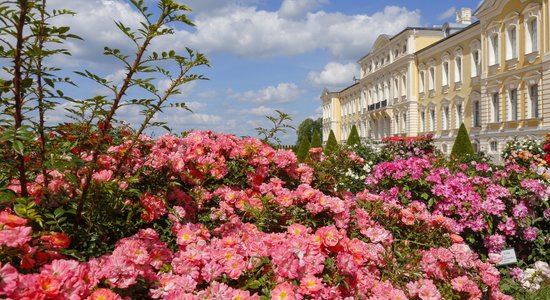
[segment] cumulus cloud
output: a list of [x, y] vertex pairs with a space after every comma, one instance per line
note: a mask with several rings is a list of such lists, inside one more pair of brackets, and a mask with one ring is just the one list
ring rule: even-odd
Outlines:
[[278, 12], [278, 15], [283, 18], [290, 18], [290, 19], [302, 17], [308, 12], [317, 7], [321, 4], [328, 3], [328, 0], [284, 0]]
[[53, 19], [53, 24], [59, 26], [71, 26], [71, 32], [82, 37], [85, 41], [75, 40], [70, 40], [63, 45], [71, 52], [72, 57], [60, 57], [56, 63], [60, 63], [71, 66], [77, 65], [78, 62], [84, 59], [91, 65], [113, 62], [111, 59], [101, 55], [105, 46], [121, 49], [124, 53], [132, 51], [132, 43], [116, 28], [115, 21], [119, 21], [130, 27], [137, 28], [143, 19], [142, 15], [135, 10], [127, 2], [116, 0], [75, 0], [71, 1], [55, 0], [50, 0], [47, 5], [53, 9], [70, 9], [78, 14], [75, 16], [61, 16]]
[[246, 109], [239, 109], [241, 110], [236, 109], [232, 109], [228, 111], [230, 114], [237, 115], [247, 115], [260, 116], [264, 116], [273, 115], [275, 111], [277, 108], [268, 107], [263, 105], [260, 106]]
[[186, 45], [208, 53], [219, 52], [227, 52], [242, 56], [268, 56], [295, 55], [307, 53], [319, 49], [327, 49], [334, 57], [355, 59], [369, 50], [372, 44], [380, 33], [394, 34], [406, 26], [420, 25], [420, 15], [418, 11], [410, 11], [405, 8], [389, 6], [382, 11], [371, 15], [348, 15], [340, 13], [329, 13], [322, 11], [308, 13], [304, 19], [297, 20], [280, 17], [279, 12], [260, 10], [252, 6], [236, 6], [227, 8], [222, 12], [209, 14], [198, 14], [195, 20], [197, 26], [195, 31], [180, 30], [176, 32], [175, 37], [166, 37], [156, 45], [160, 48], [168, 46], [183, 49]]
[[352, 63], [342, 64], [335, 62], [331, 62], [326, 65], [322, 71], [318, 72], [310, 72], [308, 75], [308, 81], [316, 85], [320, 86], [335, 87], [339, 87], [347, 85], [353, 82], [353, 76], [358, 76], [359, 72], [359, 68], [356, 63]]
[[439, 15], [438, 15], [437, 19], [440, 20], [444, 20], [452, 17], [455, 16], [457, 10], [455, 6], [453, 6], [451, 7]]
[[[253, 6], [258, 0], [196, 0], [184, 2], [191, 8], [197, 8], [193, 16], [196, 28], [181, 26], [176, 29], [175, 35], [161, 38], [152, 43], [156, 50], [174, 49], [183, 52], [187, 46], [207, 53], [226, 52], [242, 56], [268, 56], [304, 54], [319, 49], [327, 49], [334, 57], [354, 59], [367, 52], [379, 33], [393, 34], [405, 27], [420, 24], [420, 13], [402, 7], [388, 6], [382, 11], [371, 15], [361, 14], [351, 15], [312, 10], [328, 0], [284, 0], [279, 11], [266, 11]], [[116, 28], [114, 21], [118, 20], [131, 27], [138, 28], [143, 17], [124, 0], [74, 0], [70, 1], [52, 0], [48, 4], [53, 8], [66, 8], [77, 12], [77, 16], [65, 16], [54, 19], [54, 24], [72, 27], [72, 32], [83, 37], [85, 41], [70, 41], [65, 45], [74, 56], [56, 62], [68, 66], [85, 58], [90, 64], [111, 64], [113, 60], [101, 55], [104, 46], [121, 49], [125, 54], [134, 52], [133, 44]]]
[[251, 90], [243, 92], [228, 91], [228, 98], [235, 99], [240, 101], [258, 103], [283, 103], [290, 102], [294, 100], [299, 97], [302, 92], [295, 83], [280, 83], [276, 86], [269, 86], [259, 90]]
[[200, 111], [205, 109], [209, 106], [206, 103], [194, 101], [189, 101], [191, 102], [185, 102], [188, 108], [195, 112], [198, 111]]

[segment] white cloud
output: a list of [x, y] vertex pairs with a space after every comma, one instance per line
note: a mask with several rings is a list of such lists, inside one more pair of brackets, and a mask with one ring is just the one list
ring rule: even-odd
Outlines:
[[457, 10], [455, 6], [453, 6], [451, 7], [439, 15], [438, 15], [437, 19], [440, 20], [444, 20], [450, 18], [454, 16]]
[[203, 98], [213, 98], [217, 97], [218, 94], [217, 91], [211, 90], [213, 91], [207, 91], [198, 93], [197, 96]]
[[160, 116], [157, 120], [167, 122], [170, 126], [175, 128], [180, 127], [184, 127], [188, 128], [192, 127], [199, 128], [211, 128], [218, 125], [222, 123], [223, 119], [222, 117], [218, 115], [199, 113], [191, 113], [184, 111], [179, 112], [181, 113], [171, 113], [173, 114], [166, 113]]
[[331, 62], [326, 65], [322, 71], [318, 72], [310, 72], [308, 76], [308, 81], [318, 86], [339, 87], [347, 85], [353, 82], [353, 76], [357, 76], [359, 73], [359, 68], [356, 63], [352, 63], [342, 64], [335, 62]]
[[268, 107], [263, 105], [257, 107], [246, 109], [236, 110], [238, 109], [232, 109], [227, 112], [231, 114], [242, 115], [248, 114], [246, 115], [262, 116], [273, 115], [276, 109], [277, 108]]
[[67, 1], [59, 0], [50, 0], [47, 5], [52, 9], [68, 9], [77, 13], [76, 17], [68, 15], [54, 18], [52, 24], [59, 26], [70, 26], [72, 33], [78, 35], [84, 39], [84, 41], [76, 40], [70, 40], [63, 45], [71, 52], [72, 56], [68, 57], [58, 57], [56, 63], [62, 63], [65, 65], [74, 66], [84, 58], [89, 64], [94, 65], [98, 63], [112, 63], [112, 60], [102, 55], [104, 46], [121, 49], [123, 53], [132, 52], [132, 42], [120, 32], [116, 26], [114, 21], [120, 21], [126, 25], [138, 29], [139, 23], [144, 18], [126, 2], [117, 0], [90, 0], [86, 1], [80, 0]]
[[259, 10], [255, 7], [231, 6], [219, 13], [205, 14], [198, 14], [195, 21], [197, 26], [195, 31], [178, 30], [173, 37], [164, 37], [156, 45], [159, 49], [167, 47], [181, 49], [187, 46], [209, 53], [216, 52], [227, 52], [242, 56], [267, 56], [304, 54], [319, 49], [326, 49], [335, 57], [355, 59], [368, 51], [380, 33], [393, 34], [407, 26], [420, 25], [420, 15], [418, 11], [410, 11], [405, 8], [389, 6], [382, 11], [371, 15], [348, 15], [340, 13], [330, 13], [319, 11], [312, 13], [308, 13], [304, 19], [298, 20], [282, 18], [278, 12]]
[[106, 76], [105, 75], [105, 79], [112, 82], [111, 85], [117, 85], [121, 83], [126, 78], [127, 74], [127, 70], [125, 69], [119, 69], [113, 73]]
[[290, 102], [294, 100], [299, 97], [302, 92], [295, 83], [280, 83], [276, 86], [269, 86], [265, 88], [255, 91], [251, 90], [244, 92], [238, 92], [228, 91], [228, 98], [235, 99], [240, 101], [258, 103], [283, 103]]
[[328, 3], [328, 0], [284, 0], [277, 14], [282, 18], [288, 18], [292, 19], [302, 17], [308, 12], [317, 7], [321, 4]]
[[185, 102], [188, 108], [195, 112], [203, 110], [209, 106], [206, 103], [194, 101], [189, 101], [191, 102]]
[[[350, 15], [320, 11], [310, 12], [318, 5], [328, 0], [285, 0], [278, 11], [261, 10], [251, 5], [261, 2], [257, 0], [196, 0], [183, 3], [196, 10], [193, 16], [196, 27], [179, 26], [176, 30], [175, 35], [162, 37], [152, 43], [153, 48], [159, 50], [174, 49], [181, 52], [188, 46], [206, 53], [223, 52], [244, 56], [267, 56], [303, 54], [319, 49], [327, 49], [334, 57], [355, 59], [368, 51], [374, 41], [380, 33], [393, 34], [405, 27], [421, 24], [419, 11], [413, 11], [394, 6], [388, 6], [383, 11], [369, 15], [364, 14]], [[89, 65], [108, 65], [113, 64], [114, 60], [102, 55], [104, 46], [121, 49], [123, 53], [135, 53], [132, 42], [119, 31], [114, 24], [115, 20], [121, 21], [128, 26], [138, 29], [143, 17], [124, 0], [74, 0], [70, 1], [52, 0], [48, 4], [53, 8], [66, 8], [77, 12], [77, 16], [64, 16], [54, 19], [54, 24], [72, 27], [71, 32], [81, 36], [85, 41], [69, 41], [65, 45], [74, 56], [56, 60], [57, 65], [73, 66], [85, 59]], [[296, 19], [289, 18], [305, 14], [304, 18]]]
[[[178, 91], [179, 89], [180, 94], [177, 94], [171, 97], [179, 97], [177, 98], [187, 97], [191, 94], [198, 84], [198, 82], [196, 81], [193, 81], [185, 83], [177, 88]], [[172, 80], [166, 79], [160, 79], [162, 80], [158, 80], [157, 87], [158, 91], [162, 93], [163, 93], [170, 87], [171, 81]]]

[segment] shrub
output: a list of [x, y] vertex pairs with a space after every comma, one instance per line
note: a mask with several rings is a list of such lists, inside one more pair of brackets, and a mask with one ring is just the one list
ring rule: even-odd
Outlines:
[[338, 146], [338, 143], [336, 139], [333, 131], [331, 130], [329, 134], [328, 140], [327, 140], [324, 151], [325, 155], [329, 155], [337, 150]]
[[451, 156], [458, 158], [466, 158], [474, 155], [474, 149], [465, 126], [463, 122], [460, 127], [456, 138], [453, 145]]
[[316, 130], [314, 130], [313, 136], [311, 141], [311, 145], [310, 148], [321, 148], [322, 146], [322, 142], [318, 131]]
[[351, 129], [350, 134], [347, 140], [346, 145], [349, 146], [360, 145], [361, 143], [360, 137], [356, 127], [354, 124]]
[[299, 161], [303, 161], [308, 158], [308, 157], [310, 146], [309, 138], [305, 137], [301, 139], [301, 140], [297, 150], [297, 157]]

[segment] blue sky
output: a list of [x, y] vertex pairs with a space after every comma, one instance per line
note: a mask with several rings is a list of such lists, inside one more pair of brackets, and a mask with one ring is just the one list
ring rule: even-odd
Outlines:
[[[294, 127], [307, 117], [317, 118], [320, 114], [320, 94], [325, 87], [335, 91], [349, 85], [358, 71], [357, 60], [369, 51], [375, 39], [381, 34], [395, 34], [407, 26], [432, 26], [454, 21], [454, 9], [462, 7], [476, 8], [480, 0], [449, 1], [297, 0], [183, 0], [179, 2], [192, 8], [191, 19], [198, 25], [194, 28], [177, 26], [175, 35], [158, 41], [154, 45], [155, 49], [183, 51], [187, 46], [205, 53], [213, 68], [196, 70], [211, 79], [190, 84], [183, 89], [184, 93], [173, 101], [186, 101], [193, 112], [170, 110], [158, 116], [158, 120], [166, 121], [176, 132], [189, 129], [209, 129], [245, 136], [258, 137], [254, 127], [267, 126], [265, 115], [278, 109], [291, 114]], [[74, 32], [84, 38], [84, 42], [75, 41], [67, 45], [73, 56], [56, 59], [51, 63], [69, 70], [90, 69], [114, 81], [121, 80], [123, 67], [102, 55], [103, 46], [108, 46], [131, 52], [131, 46], [116, 30], [113, 19], [120, 20], [129, 25], [136, 25], [140, 15], [124, 0], [48, 0], [50, 6], [68, 8], [78, 13], [77, 17], [62, 17], [55, 22], [71, 26]], [[75, 77], [80, 89], [69, 89], [69, 95], [76, 98], [105, 91], [85, 80]], [[140, 118], [135, 110], [125, 108], [118, 116], [130, 122], [138, 122]], [[287, 145], [295, 142], [295, 132], [280, 136]], [[58, 108], [52, 121], [62, 120], [64, 104]], [[164, 133], [159, 128], [154, 134]]]

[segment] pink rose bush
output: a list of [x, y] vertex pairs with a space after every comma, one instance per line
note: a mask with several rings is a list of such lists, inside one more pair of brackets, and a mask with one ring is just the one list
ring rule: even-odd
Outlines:
[[[86, 205], [111, 214], [108, 220], [96, 218], [99, 222], [117, 222], [133, 233], [119, 238], [112, 244], [98, 250], [78, 261], [73, 258], [79, 252], [85, 254], [86, 241], [81, 230], [70, 237], [50, 229], [56, 226], [67, 228], [62, 221], [50, 222], [49, 230], [39, 230], [41, 226], [7, 211], [0, 213], [0, 251], [2, 255], [0, 296], [15, 299], [111, 299], [138, 298], [167, 299], [290, 299], [417, 299], [480, 298], [511, 299], [499, 290], [500, 274], [493, 264], [482, 259], [458, 234], [475, 225], [476, 217], [466, 209], [460, 211], [463, 218], [453, 219], [448, 206], [441, 204], [437, 210], [401, 190], [346, 192], [324, 185], [314, 165], [299, 164], [291, 151], [274, 149], [255, 139], [239, 139], [235, 136], [196, 130], [181, 137], [165, 135], [155, 140], [143, 139], [138, 147], [127, 152], [128, 141], [110, 147], [93, 178], [95, 202]], [[484, 208], [496, 214], [504, 211], [497, 205], [511, 194], [481, 177], [472, 181], [459, 176], [451, 185], [444, 185], [451, 174], [442, 169], [435, 172], [429, 184], [440, 184], [442, 192], [467, 185], [482, 185], [499, 193], [488, 201], [497, 206]], [[416, 180], [425, 180], [427, 168], [434, 167], [430, 158], [416, 161], [402, 161], [400, 166], [388, 166], [386, 171], [375, 168], [371, 180], [382, 184], [387, 172], [398, 172], [401, 179], [414, 174]], [[33, 195], [40, 207], [49, 207], [42, 199], [46, 195], [64, 198], [58, 203], [70, 203], [72, 195], [81, 193], [77, 171], [56, 177], [68, 188]], [[526, 182], [529, 197], [536, 199], [543, 192], [535, 182]], [[365, 163], [358, 156], [349, 153], [345, 156], [357, 164]], [[92, 234], [86, 236], [111, 241], [113, 236]], [[99, 204], [119, 209], [127, 215], [107, 211]], [[89, 155], [85, 148], [76, 154], [85, 160]], [[37, 253], [49, 253], [47, 258], [38, 263]], [[525, 199], [526, 215], [531, 214], [531, 202]], [[509, 217], [523, 230], [523, 226], [512, 213]], [[461, 192], [472, 196], [477, 190], [467, 188]], [[95, 232], [102, 232], [96, 223], [88, 226]], [[18, 192], [17, 183], [12, 181], [11, 190]], [[41, 182], [28, 183], [40, 190]], [[108, 233], [121, 233], [111, 226]], [[121, 216], [131, 224], [117, 221]], [[514, 227], [505, 223], [505, 231]]]
[[547, 223], [549, 218], [544, 217], [544, 212], [549, 206], [548, 199], [550, 188], [549, 182], [536, 173], [515, 164], [506, 165], [500, 169], [485, 163], [462, 164], [455, 167], [445, 165], [435, 156], [411, 156], [381, 163], [375, 166], [365, 182], [372, 191], [378, 193], [386, 202], [407, 205], [413, 201], [423, 201], [430, 211], [456, 220], [456, 230], [485, 254], [498, 253], [505, 248], [513, 246], [521, 259], [531, 263], [535, 259], [547, 259], [545, 252], [539, 246], [549, 244]]

